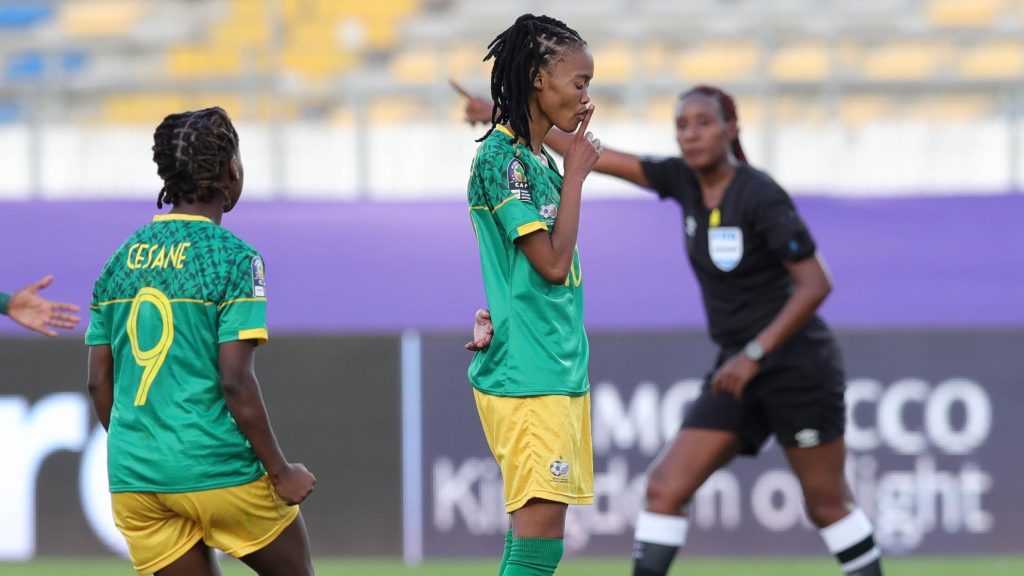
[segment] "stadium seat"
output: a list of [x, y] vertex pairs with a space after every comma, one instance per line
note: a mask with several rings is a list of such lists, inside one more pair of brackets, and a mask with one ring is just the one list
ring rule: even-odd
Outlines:
[[726, 82], [748, 77], [752, 74], [758, 58], [758, 46], [749, 42], [741, 41], [739, 42], [711, 42], [685, 51], [678, 55], [673, 69], [679, 78], [687, 82]]
[[927, 3], [926, 12], [929, 21], [933, 26], [959, 28], [972, 27], [976, 28], [989, 26], [1007, 8], [1007, 0], [932, 0]]
[[825, 80], [829, 73], [829, 66], [827, 48], [823, 43], [814, 42], [791, 45], [782, 47], [774, 54], [771, 64], [771, 74], [774, 79], [784, 82], [788, 81], [817, 82]]
[[51, 2], [39, 1], [32, 2], [24, 1], [22, 2], [0, 3], [0, 29], [6, 29], [11, 30], [20, 29], [24, 30], [46, 22], [54, 18], [56, 11]]
[[876, 80], [919, 80], [933, 77], [941, 64], [948, 62], [952, 59], [952, 51], [948, 45], [937, 43], [917, 43], [907, 42], [886, 44], [867, 53], [862, 66], [862, 72], [866, 77]]
[[65, 35], [76, 38], [99, 37], [119, 37], [128, 34], [147, 10], [147, 6], [136, 0], [80, 0], [61, 4], [59, 22]]
[[1017, 79], [1024, 75], [1024, 42], [1018, 41], [1004, 41], [984, 44], [970, 48], [961, 56], [959, 70], [963, 77], [971, 79], [1004, 79], [1008, 80]]

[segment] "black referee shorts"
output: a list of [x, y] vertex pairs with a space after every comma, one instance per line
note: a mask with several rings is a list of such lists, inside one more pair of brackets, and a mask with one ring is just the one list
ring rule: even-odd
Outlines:
[[[764, 359], [760, 371], [747, 386], [740, 401], [727, 393], [711, 394], [711, 383], [714, 370], [706, 375], [701, 394], [691, 405], [684, 419], [682, 428], [711, 429], [735, 432], [740, 438], [742, 455], [756, 455], [771, 434], [784, 446], [810, 447], [842, 437], [845, 431], [845, 382], [841, 353], [833, 338], [801, 333], [795, 335], [775, 352]], [[719, 367], [741, 349], [721, 349], [714, 369]]]

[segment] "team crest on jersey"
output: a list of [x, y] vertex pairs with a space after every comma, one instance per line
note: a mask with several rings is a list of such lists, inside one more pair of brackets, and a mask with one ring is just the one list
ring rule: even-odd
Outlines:
[[253, 297], [266, 297], [266, 282], [264, 264], [262, 258], [259, 256], [255, 256], [252, 261]]
[[546, 219], [552, 219], [556, 218], [558, 210], [558, 205], [554, 204], [545, 204], [540, 207], [539, 212], [542, 217]]
[[552, 462], [550, 466], [550, 471], [553, 476], [557, 478], [568, 478], [570, 466], [568, 462], [560, 459]]
[[743, 236], [742, 229], [738, 227], [716, 227], [708, 229], [708, 246], [710, 259], [717, 268], [725, 272], [729, 272], [737, 267], [743, 256]]
[[512, 159], [509, 163], [507, 169], [507, 176], [508, 186], [510, 191], [517, 194], [520, 200], [524, 202], [532, 202], [532, 197], [531, 188], [527, 180], [525, 168], [521, 161], [517, 159]]

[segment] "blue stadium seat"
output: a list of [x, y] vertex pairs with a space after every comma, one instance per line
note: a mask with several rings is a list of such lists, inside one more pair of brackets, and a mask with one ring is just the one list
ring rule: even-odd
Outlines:
[[[4, 63], [4, 78], [13, 81], [28, 81], [41, 79], [45, 77], [47, 72], [47, 67], [51, 62], [51, 56], [37, 52], [28, 52], [9, 56]], [[84, 52], [78, 51], [64, 51], [56, 57], [62, 75], [71, 75], [83, 69], [86, 65], [88, 58]]]
[[53, 18], [56, 12], [54, 6], [49, 2], [21, 2], [17, 3], [0, 3], [0, 28], [27, 28]]

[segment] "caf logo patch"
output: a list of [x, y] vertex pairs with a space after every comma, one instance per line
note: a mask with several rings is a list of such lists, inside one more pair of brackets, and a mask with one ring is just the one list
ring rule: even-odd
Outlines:
[[526, 202], [532, 202], [532, 195], [530, 186], [527, 180], [525, 168], [523, 164], [517, 159], [512, 159], [507, 166], [507, 181], [510, 192], [517, 193], [520, 200]]
[[266, 297], [266, 280], [263, 259], [259, 256], [255, 256], [252, 261], [251, 268], [252, 266], [253, 296], [255, 297]]

